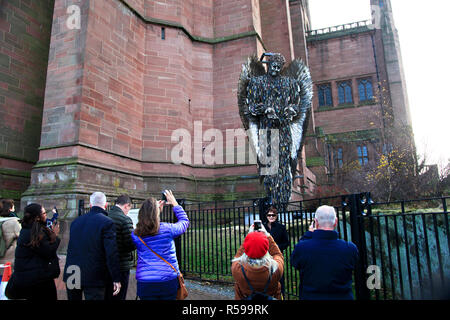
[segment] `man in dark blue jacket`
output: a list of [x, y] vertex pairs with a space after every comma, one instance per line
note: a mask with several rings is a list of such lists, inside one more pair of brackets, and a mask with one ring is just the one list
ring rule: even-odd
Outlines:
[[118, 294], [121, 286], [120, 281], [120, 267], [115, 235], [114, 222], [107, 215], [105, 209], [107, 204], [105, 195], [100, 192], [94, 192], [90, 198], [90, 203], [91, 209], [88, 213], [77, 218], [71, 224], [69, 241], [63, 279], [66, 284], [68, 300], [82, 300], [82, 294], [83, 292], [86, 300], [103, 300], [105, 297], [105, 289], [109, 282], [113, 282], [114, 295]]
[[300, 298], [307, 300], [353, 300], [352, 285], [352, 272], [356, 265], [358, 258], [358, 251], [356, 246], [351, 242], [347, 242], [338, 238], [338, 233], [334, 230], [337, 224], [337, 218], [334, 208], [329, 206], [321, 206], [316, 210], [314, 222], [297, 244], [291, 256], [291, 262], [294, 267], [300, 271]]

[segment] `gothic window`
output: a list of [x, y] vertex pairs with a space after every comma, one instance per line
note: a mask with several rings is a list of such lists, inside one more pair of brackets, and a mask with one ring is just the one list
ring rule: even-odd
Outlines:
[[338, 92], [339, 104], [344, 104], [351, 103], [353, 102], [352, 95], [352, 85], [351, 80], [347, 80], [349, 81], [345, 81], [339, 82], [337, 84], [338, 88]]
[[366, 101], [368, 101], [373, 99], [373, 90], [372, 83], [371, 79], [361, 79], [357, 81], [359, 82], [358, 83], [359, 99], [361, 102]]
[[358, 157], [359, 162], [361, 166], [368, 164], [368, 153], [367, 146], [363, 145], [364, 146], [359, 146], [357, 147]]
[[328, 82], [327, 84], [322, 84], [318, 85], [318, 93], [319, 107], [324, 106], [331, 106], [333, 105], [331, 91], [331, 86]]

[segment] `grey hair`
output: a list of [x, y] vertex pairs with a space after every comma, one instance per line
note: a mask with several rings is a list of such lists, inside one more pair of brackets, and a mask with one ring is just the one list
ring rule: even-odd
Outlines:
[[245, 264], [249, 264], [251, 266], [255, 267], [260, 267], [265, 266], [269, 268], [273, 274], [277, 270], [278, 266], [278, 265], [277, 261], [273, 259], [269, 252], [267, 252], [262, 258], [258, 259], [254, 259], [250, 258], [244, 253], [239, 257], [233, 259], [232, 262], [238, 261], [241, 265]]
[[105, 207], [107, 201], [106, 198], [105, 194], [101, 192], [94, 192], [90, 197], [90, 205], [92, 206]]
[[315, 213], [315, 219], [317, 219], [318, 225], [323, 227], [330, 228], [334, 226], [336, 219], [336, 213], [334, 207], [325, 205], [323, 205], [318, 208]]

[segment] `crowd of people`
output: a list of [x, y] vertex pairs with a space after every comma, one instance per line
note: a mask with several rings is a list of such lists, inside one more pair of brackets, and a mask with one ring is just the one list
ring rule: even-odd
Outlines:
[[[290, 257], [291, 264], [298, 270], [300, 275], [299, 284], [300, 299], [307, 300], [353, 300], [352, 285], [352, 273], [355, 268], [358, 257], [358, 249], [353, 243], [338, 239], [338, 234], [335, 230], [338, 221], [334, 207], [323, 205], [316, 210], [314, 219], [308, 230], [295, 246]], [[283, 251], [289, 246], [290, 242], [285, 226], [277, 221], [277, 208], [271, 207], [266, 214], [268, 222], [263, 224], [259, 230], [255, 230], [253, 225], [233, 260], [232, 267], [232, 273], [235, 280], [235, 299], [246, 299], [254, 292], [263, 292], [276, 299], [282, 299], [284, 295], [284, 285], [283, 281], [284, 261]]]
[[[71, 223], [66, 260], [62, 278], [65, 283], [68, 300], [98, 300], [126, 300], [130, 271], [134, 266], [134, 251], [137, 255], [136, 276], [136, 297], [142, 300], [176, 300], [179, 284], [178, 277], [180, 273], [174, 239], [185, 233], [189, 226], [189, 218], [170, 190], [163, 192], [167, 200], [148, 199], [143, 202], [139, 210], [136, 228], [128, 214], [132, 206], [131, 198], [125, 194], [118, 197], [114, 205], [107, 211], [107, 198], [103, 192], [94, 192], [90, 197], [90, 211], [78, 217]], [[278, 221], [278, 213], [276, 207], [269, 207], [264, 223], [254, 222], [231, 263], [231, 267], [234, 283], [235, 299], [284, 299], [285, 292], [284, 279], [285, 257], [300, 273], [300, 299], [326, 300], [331, 299], [353, 299], [352, 288], [352, 274], [358, 258], [358, 250], [353, 243], [338, 239], [338, 234], [335, 230], [337, 222], [335, 208], [328, 206], [322, 206], [317, 209], [313, 223], [295, 246], [289, 258], [283, 254], [291, 242], [285, 226]], [[14, 286], [17, 290], [16, 298], [32, 300], [57, 300], [57, 293], [55, 283], [61, 272], [57, 252], [60, 243], [58, 223], [49, 224], [45, 208], [41, 204], [33, 203], [25, 206], [22, 220], [15, 214], [14, 201], [5, 198], [0, 204], [2, 236], [4, 240], [0, 248], [1, 262], [13, 261]], [[160, 222], [160, 214], [165, 205], [171, 205], [176, 219], [175, 223]]]

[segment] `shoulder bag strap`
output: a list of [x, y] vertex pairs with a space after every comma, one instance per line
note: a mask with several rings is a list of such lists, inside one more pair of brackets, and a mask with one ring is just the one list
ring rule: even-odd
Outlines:
[[158, 254], [149, 247], [141, 238], [142, 237], [138, 237], [143, 244], [151, 251], [162, 260], [166, 263], [178, 274], [178, 272], [171, 264]]
[[251, 291], [253, 292], [255, 291], [254, 289], [250, 283], [245, 273], [244, 268], [241, 264], [241, 269], [244, 277]]
[[[244, 268], [241, 264], [241, 269], [245, 279], [249, 287], [252, 292], [255, 292], [254, 288], [251, 285], [248, 279], [244, 270]], [[269, 285], [271, 281], [272, 273], [271, 269], [269, 267], [269, 277], [264, 289], [263, 293], [266, 293]]]
[[263, 293], [267, 293], [267, 290], [271, 281], [272, 275], [272, 271], [270, 266], [269, 268], [269, 277], [265, 287]]

